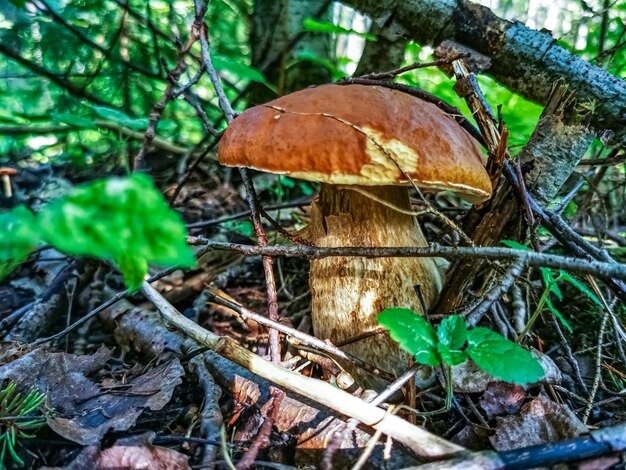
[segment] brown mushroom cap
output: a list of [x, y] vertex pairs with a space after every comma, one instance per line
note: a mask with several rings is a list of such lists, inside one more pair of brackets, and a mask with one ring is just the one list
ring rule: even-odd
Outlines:
[[12, 176], [17, 174], [17, 170], [13, 168], [7, 167], [0, 167], [0, 175], [7, 175]]
[[434, 105], [402, 92], [379, 86], [347, 85], [324, 85], [293, 93], [270, 102], [247, 110], [234, 120], [223, 135], [219, 148], [219, 161], [228, 166], [239, 166], [292, 176], [296, 178], [333, 184], [378, 185], [406, 185], [412, 180], [422, 188], [438, 190], [452, 190], [470, 201], [481, 201], [490, 197], [492, 190], [491, 183], [483, 163], [483, 156], [477, 143], [455, 120]]

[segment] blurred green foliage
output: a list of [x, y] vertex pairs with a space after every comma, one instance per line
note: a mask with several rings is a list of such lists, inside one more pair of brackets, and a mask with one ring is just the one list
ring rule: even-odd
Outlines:
[[[166, 72], [175, 66], [179, 48], [188, 40], [194, 19], [192, 2], [185, 0], [13, 0], [0, 3], [0, 42], [4, 48], [0, 54], [0, 129], [0, 161], [29, 162], [72, 162], [87, 165], [98, 164], [115, 154], [114, 164], [131, 160], [142, 142], [122, 130], [145, 131], [152, 108], [162, 95], [167, 83]], [[524, 21], [532, 27], [552, 29], [558, 43], [622, 77], [626, 77], [626, 2], [612, 2], [607, 10], [601, 0], [582, 2], [560, 0], [544, 4], [527, 0], [497, 0], [487, 5], [504, 18]], [[253, 81], [274, 89], [276, 84], [269, 83], [261, 71], [250, 67], [249, 25], [254, 0], [215, 0], [208, 3], [207, 21], [214, 63], [223, 78], [228, 96], [240, 111], [247, 105], [240, 93]], [[335, 80], [347, 75], [358, 59], [354, 51], [355, 41], [376, 40], [361, 23], [337, 24], [307, 18], [301, 30], [329, 33], [338, 40], [338, 53], [332, 57], [321, 57], [301, 51], [296, 60], [316, 62], [329, 69]], [[513, 153], [527, 140], [542, 109], [502, 87], [487, 76], [478, 79], [488, 100], [494, 107], [501, 105], [503, 118], [510, 130], [510, 142]], [[191, 149], [203, 139], [203, 126], [192, 106], [181, 98], [168, 104], [157, 130], [158, 135], [186, 149]], [[437, 69], [425, 69], [405, 74], [400, 81], [421, 87], [446, 99], [466, 113], [467, 109], [453, 91], [451, 81]], [[205, 75], [193, 88], [193, 93], [211, 123], [224, 127], [212, 87]], [[429, 49], [410, 43], [406, 51], [406, 63], [429, 60]], [[181, 85], [192, 79], [198, 69], [199, 47], [197, 43], [187, 61], [188, 68], [181, 80]], [[50, 79], [71, 84], [73, 92], [68, 92]], [[334, 15], [343, 22], [354, 15]], [[350, 43], [350, 50], [340, 47]]]
[[139, 289], [148, 271], [148, 263], [189, 267], [195, 263], [195, 257], [186, 242], [186, 229], [177, 213], [169, 207], [148, 176], [139, 173], [126, 178], [101, 179], [93, 183], [78, 186], [64, 196], [45, 205], [36, 216], [23, 206], [0, 214], [0, 230], [5, 235], [0, 240], [0, 280], [25, 260], [40, 242], [45, 242], [68, 254], [91, 256], [114, 261], [121, 270], [128, 288], [132, 290]]

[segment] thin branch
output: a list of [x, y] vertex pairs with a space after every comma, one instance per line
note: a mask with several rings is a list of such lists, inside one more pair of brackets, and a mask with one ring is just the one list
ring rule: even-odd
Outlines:
[[[205, 70], [209, 76], [218, 97], [220, 107], [224, 113], [229, 124], [235, 119], [235, 113], [225, 93], [218, 75], [211, 62], [207, 28], [203, 18], [206, 13], [206, 5], [202, 5], [200, 0], [194, 0], [196, 16], [194, 26], [199, 32], [202, 58]], [[247, 195], [247, 201], [250, 208], [252, 221], [259, 246], [266, 246], [268, 243], [266, 234], [260, 219], [260, 213], [256, 194], [252, 180], [246, 167], [239, 170]], [[268, 317], [274, 321], [279, 319], [276, 285], [273, 270], [271, 257], [265, 255], [262, 260], [265, 278], [268, 304]], [[277, 330], [269, 329], [270, 356], [273, 363], [278, 364], [281, 360], [279, 335]]]
[[149, 115], [149, 122], [148, 127], [145, 133], [143, 144], [134, 161], [134, 170], [139, 170], [143, 169], [145, 155], [151, 143], [156, 136], [156, 129], [159, 122], [168, 103], [173, 99], [175, 95], [174, 91], [180, 77], [186, 68], [185, 59], [191, 48], [198, 39], [197, 31], [193, 30], [191, 36], [179, 53], [178, 59], [175, 67], [172, 71], [168, 73], [168, 85], [161, 98], [154, 106]]
[[305, 257], [311, 259], [319, 259], [333, 256], [346, 257], [442, 257], [448, 259], [463, 257], [474, 259], [511, 260], [523, 262], [526, 266], [539, 267], [547, 267], [626, 280], [626, 265], [614, 262], [606, 262], [506, 248], [490, 247], [447, 247], [435, 245], [431, 247], [315, 247], [302, 245], [292, 246], [257, 246], [215, 241], [200, 237], [189, 236], [187, 240], [191, 245], [203, 245], [218, 250], [234, 251], [249, 256], [268, 256]]
[[518, 277], [522, 274], [525, 263], [523, 259], [519, 259], [512, 264], [509, 269], [501, 279], [497, 285], [486, 294], [480, 304], [467, 315], [467, 324], [471, 327], [476, 326], [495, 301], [508, 291]]
[[364, 361], [345, 352], [330, 343], [278, 322], [273, 321], [219, 295], [209, 290], [207, 294], [211, 300], [236, 312], [244, 319], [250, 319], [258, 323], [274, 329], [295, 339], [319, 351], [322, 351], [334, 357], [356, 365], [372, 374], [390, 382], [395, 379], [391, 374], [373, 367]]
[[392, 79], [404, 73], [422, 68], [433, 67], [439, 67], [443, 65], [451, 64], [453, 61], [469, 57], [469, 53], [460, 53], [450, 57], [444, 58], [429, 62], [423, 63], [418, 62], [399, 68], [385, 72], [373, 73], [359, 76], [360, 79], [381, 80], [387, 80]]
[[626, 423], [611, 427], [592, 431], [587, 435], [559, 442], [554, 442], [499, 452], [487, 451], [472, 453], [454, 459], [413, 467], [414, 470], [498, 469], [516, 469], [520, 470], [541, 467], [547, 467], [621, 452], [626, 449], [626, 441], [623, 437], [626, 433]]
[[[84, 34], [79, 29], [75, 27], [67, 21], [60, 15], [44, 0], [38, 0], [32, 3], [43, 13], [46, 14], [69, 31], [81, 41], [91, 48], [101, 53], [106, 57], [111, 55], [112, 45], [104, 46], [100, 45]], [[159, 75], [132, 62], [119, 57], [109, 57], [111, 61], [120, 63], [129, 69], [142, 74], [147, 77], [159, 80], [164, 80]]]

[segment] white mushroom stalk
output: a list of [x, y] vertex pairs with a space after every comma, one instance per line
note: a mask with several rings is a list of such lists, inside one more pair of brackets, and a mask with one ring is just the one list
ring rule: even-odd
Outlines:
[[[441, 279], [434, 261], [429, 258], [380, 258], [330, 257], [311, 261], [310, 278], [313, 328], [316, 336], [329, 340], [334, 344], [341, 344], [359, 334], [375, 331], [379, 325], [375, 317], [385, 308], [397, 306], [412, 309], [423, 314], [417, 288], [428, 307], [434, 301], [441, 287]], [[312, 204], [310, 231], [312, 242], [319, 247], [366, 247], [403, 246], [426, 247], [427, 243], [414, 217], [393, 208], [397, 207], [407, 212], [411, 210], [407, 188], [399, 186], [364, 187], [368, 193], [390, 204], [384, 205], [361, 193], [347, 189], [340, 189], [333, 185], [322, 184], [319, 200]], [[408, 357], [387, 334], [379, 334], [342, 346], [343, 350], [393, 375], [400, 375], [408, 366]], [[388, 385], [384, 380], [365, 371], [344, 365], [361, 386], [379, 390]]]

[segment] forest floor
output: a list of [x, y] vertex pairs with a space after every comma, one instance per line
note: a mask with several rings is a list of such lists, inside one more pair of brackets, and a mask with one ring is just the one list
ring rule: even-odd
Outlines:
[[[18, 391], [45, 390], [44, 415], [33, 431], [18, 419], [2, 424], [4, 443], [14, 433], [16, 444], [6, 445], [5, 465], [21, 466], [9, 453], [15, 452], [28, 468], [195, 468], [230, 467], [229, 458], [238, 463], [236, 468], [318, 468], [332, 462], [334, 468], [352, 468], [363, 455], [370, 456], [362, 468], [403, 468], [421, 462], [412, 452], [365, 427], [354, 427], [350, 433], [337, 432], [345, 428], [344, 418], [309, 398], [272, 388], [268, 381], [210, 351], [167, 326], [160, 314], [141, 294], [125, 295], [121, 277], [104, 262], [68, 257], [52, 249], [41, 249], [0, 285], [0, 311], [3, 339], [0, 379], [17, 383]], [[579, 289], [561, 284], [563, 301], [553, 299], [572, 330], [560, 338], [554, 317], [546, 312], [532, 330], [534, 347], [541, 353], [546, 376], [541, 382], [524, 387], [498, 381], [468, 365], [458, 366], [453, 376], [454, 392], [451, 409], [440, 412], [446, 397], [445, 381], [433, 377], [427, 388], [417, 390], [414, 400], [417, 413], [401, 409], [397, 414], [456, 444], [474, 451], [490, 449], [502, 451], [569, 439], [593, 429], [608, 427], [624, 421], [626, 377], [614, 364], [620, 362], [621, 349], [611, 335], [599, 336], [600, 326], [607, 321]], [[152, 285], [186, 317], [219, 336], [228, 337], [259, 356], [268, 356], [268, 330], [227, 302], [262, 314], [267, 308], [263, 270], [260, 257], [246, 257], [233, 251], [208, 251], [191, 271], [175, 271]], [[190, 229], [190, 234], [233, 243], [255, 244], [246, 206], [235, 185], [215, 179], [210, 188], [190, 183], [179, 196], [177, 205]], [[274, 259], [281, 325], [312, 335], [307, 260], [300, 258]], [[262, 176], [256, 181], [260, 199], [266, 207], [284, 207], [270, 212], [284, 230], [295, 232], [307, 223], [308, 187], [288, 187], [278, 179]], [[330, 355], [282, 336], [282, 365], [305, 376], [335, 383], [340, 369]], [[81, 177], [54, 168], [35, 191], [25, 190], [21, 196], [33, 200], [56, 186], [70, 185]], [[544, 288], [536, 275], [524, 278], [516, 291], [501, 300], [506, 307], [540, 296]], [[488, 321], [495, 330], [514, 333], [517, 327], [495, 311]], [[611, 456], [588, 462], [582, 468], [613, 468], [620, 458]], [[268, 224], [269, 244], [287, 244], [286, 240]], [[436, 236], [441, 227], [428, 218], [423, 225], [428, 236]], [[5, 421], [15, 410], [2, 401], [0, 418]], [[81, 324], [75, 323], [106, 303], [110, 304]], [[30, 174], [27, 170], [16, 182], [25, 188]], [[441, 197], [432, 203], [452, 207]], [[350, 389], [353, 394], [368, 397], [367, 392]], [[55, 335], [72, 325], [66, 333]]]

